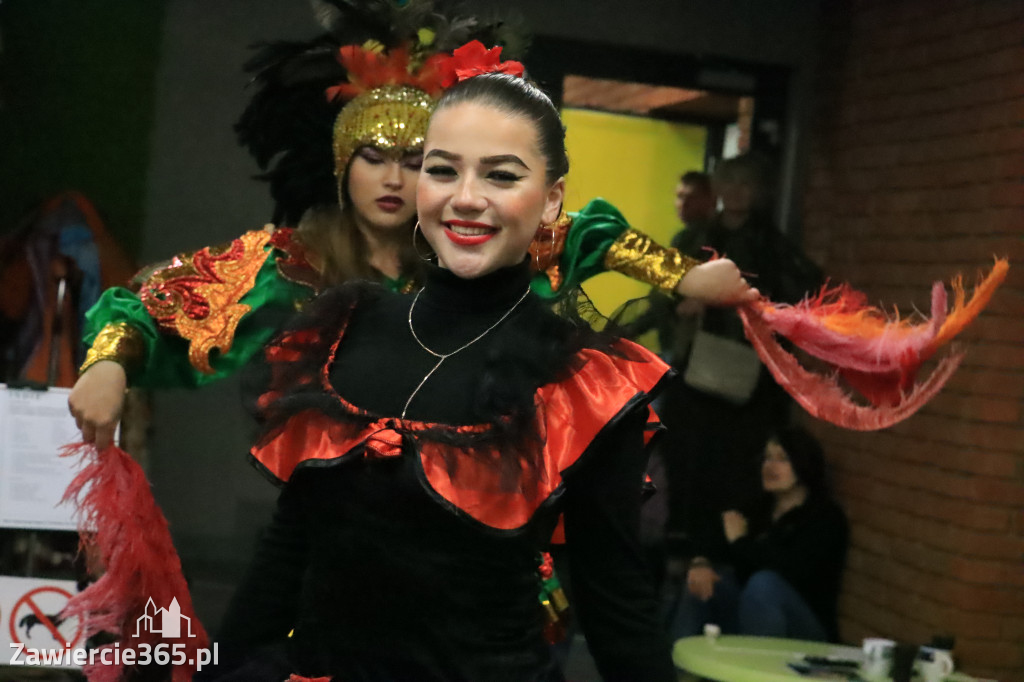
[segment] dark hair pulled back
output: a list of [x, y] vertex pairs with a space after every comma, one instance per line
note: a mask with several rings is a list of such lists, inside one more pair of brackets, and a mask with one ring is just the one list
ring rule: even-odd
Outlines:
[[565, 146], [565, 129], [558, 111], [549, 97], [534, 83], [526, 79], [502, 73], [495, 72], [472, 77], [455, 84], [443, 93], [439, 100], [435, 112], [460, 103], [476, 103], [489, 105], [507, 113], [520, 116], [532, 122], [537, 132], [540, 151], [546, 161], [546, 181], [552, 183], [569, 172], [569, 162]]

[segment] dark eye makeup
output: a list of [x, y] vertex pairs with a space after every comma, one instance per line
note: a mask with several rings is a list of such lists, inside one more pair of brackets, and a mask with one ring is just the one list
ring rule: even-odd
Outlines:
[[523, 178], [524, 176], [513, 173], [509, 171], [499, 170], [494, 170], [488, 173], [488, 178], [499, 182], [514, 182]]
[[452, 166], [441, 164], [437, 164], [428, 167], [423, 171], [429, 175], [439, 177], [453, 177], [457, 174], [455, 170]]
[[358, 156], [369, 163], [374, 165], [382, 163], [386, 160], [384, 154], [379, 150], [373, 147], [362, 147], [357, 152]]

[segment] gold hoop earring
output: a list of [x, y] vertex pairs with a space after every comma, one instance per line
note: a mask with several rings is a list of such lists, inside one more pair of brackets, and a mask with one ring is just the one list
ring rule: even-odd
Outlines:
[[546, 226], [543, 222], [541, 222], [535, 235], [536, 246], [533, 250], [534, 272], [541, 272], [541, 256], [540, 252], [544, 239], [544, 229]]
[[556, 223], [548, 226], [549, 230], [548, 255], [548, 262], [550, 263], [555, 262], [556, 252], [556, 233], [554, 225], [559, 221], [556, 218]]
[[556, 251], [556, 227], [558, 220], [554, 223], [541, 223], [536, 231], [533, 244], [530, 245], [533, 252], [534, 270], [537, 272], [542, 272], [553, 264]]
[[[436, 253], [432, 253], [425, 257], [420, 251], [417, 245], [416, 233], [418, 229], [422, 234], [422, 230], [419, 219], [417, 220], [412, 233], [412, 242], [413, 248], [419, 258], [424, 262], [430, 263], [432, 259], [436, 257]], [[423, 240], [426, 240], [425, 235]]]

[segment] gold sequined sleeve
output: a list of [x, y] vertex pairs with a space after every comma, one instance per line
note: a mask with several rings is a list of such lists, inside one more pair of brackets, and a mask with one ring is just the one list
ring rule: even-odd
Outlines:
[[605, 267], [668, 292], [673, 292], [683, 276], [701, 262], [681, 253], [676, 249], [663, 247], [645, 234], [630, 228], [625, 230], [613, 243], [606, 253], [604, 260]]
[[127, 322], [116, 322], [105, 325], [97, 335], [79, 371], [81, 375], [93, 365], [104, 360], [114, 361], [123, 366], [129, 375], [143, 364], [145, 349], [145, 344], [141, 332]]

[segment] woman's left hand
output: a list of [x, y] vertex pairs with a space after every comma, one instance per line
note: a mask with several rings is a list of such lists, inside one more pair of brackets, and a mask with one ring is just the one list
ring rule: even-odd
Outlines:
[[727, 540], [731, 543], [746, 535], [748, 530], [748, 524], [747, 520], [743, 514], [735, 510], [730, 510], [722, 513], [723, 530]]
[[734, 262], [725, 258], [719, 258], [694, 267], [683, 276], [676, 288], [676, 293], [682, 296], [694, 298], [711, 305], [738, 305], [756, 300], [760, 295], [757, 289], [750, 286]]

